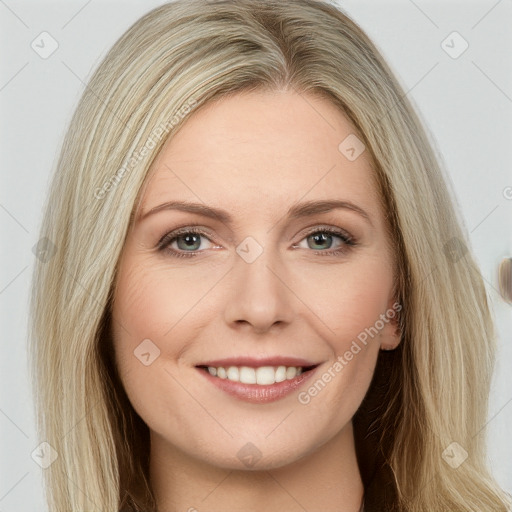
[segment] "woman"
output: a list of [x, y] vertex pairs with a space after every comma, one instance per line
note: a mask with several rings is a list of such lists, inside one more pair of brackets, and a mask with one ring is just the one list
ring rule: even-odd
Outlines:
[[442, 175], [419, 120], [380, 54], [359, 27], [331, 4], [310, 0], [274, 2], [178, 0], [147, 13], [118, 40], [92, 77], [68, 130], [49, 199], [42, 234], [55, 246], [55, 253], [37, 266], [34, 283], [32, 351], [41, 435], [59, 455], [45, 472], [50, 510], [301, 510], [506, 511], [510, 501], [486, 469], [484, 435], [495, 338], [483, 282], [470, 252]]

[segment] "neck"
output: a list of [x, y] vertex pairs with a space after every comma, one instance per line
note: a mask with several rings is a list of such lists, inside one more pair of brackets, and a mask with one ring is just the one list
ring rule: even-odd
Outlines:
[[287, 510], [301, 510], [329, 512], [359, 512], [363, 494], [363, 488], [356, 457], [352, 425], [350, 422], [342, 431], [315, 451], [285, 466], [264, 470], [223, 469], [189, 456], [151, 431], [150, 480], [159, 512], [232, 512], [242, 509], [247, 512], [265, 511], [272, 512]]

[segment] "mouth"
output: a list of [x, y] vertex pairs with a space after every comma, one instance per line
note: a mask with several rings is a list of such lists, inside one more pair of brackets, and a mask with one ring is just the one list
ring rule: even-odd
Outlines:
[[319, 364], [304, 366], [288, 366], [284, 365], [272, 366], [268, 365], [262, 366], [221, 366], [201, 365], [195, 366], [201, 375], [206, 378], [208, 382], [229, 395], [243, 401], [258, 404], [262, 404], [279, 400], [289, 395], [310, 379], [315, 372]]
[[209, 373], [213, 377], [249, 385], [267, 386], [293, 379], [312, 370], [319, 365], [301, 366], [287, 366], [283, 365], [275, 366], [261, 366], [257, 367], [245, 366], [215, 366], [199, 365], [195, 367]]

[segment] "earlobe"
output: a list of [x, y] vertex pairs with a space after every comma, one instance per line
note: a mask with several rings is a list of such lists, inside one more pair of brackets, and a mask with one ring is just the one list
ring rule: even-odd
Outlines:
[[384, 334], [380, 349], [384, 351], [391, 351], [396, 349], [399, 345], [401, 341], [402, 335], [402, 331], [401, 329], [398, 315], [391, 319], [389, 325], [388, 324], [389, 331]]
[[397, 344], [393, 346], [385, 345], [381, 345], [380, 350], [385, 351], [390, 351], [394, 350], [398, 347], [399, 343], [397, 343]]
[[401, 337], [399, 334], [396, 338], [396, 341], [390, 343], [389, 341], [381, 344], [380, 349], [385, 351], [394, 350], [400, 345]]

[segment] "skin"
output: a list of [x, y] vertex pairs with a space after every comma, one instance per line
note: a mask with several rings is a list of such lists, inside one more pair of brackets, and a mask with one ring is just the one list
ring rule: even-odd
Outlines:
[[[313, 381], [332, 368], [338, 356], [345, 354], [359, 334], [378, 320], [396, 302], [392, 294], [394, 260], [367, 150], [351, 162], [337, 147], [355, 129], [339, 109], [324, 98], [287, 91], [240, 93], [211, 104], [193, 113], [174, 137], [167, 141], [152, 167], [121, 257], [113, 304], [114, 326], [122, 324], [125, 329], [114, 329], [114, 346], [121, 379], [133, 407], [149, 427], [151, 440], [150, 477], [160, 511], [292, 511], [358, 512], [364, 492], [356, 460], [351, 420], [369, 387], [380, 348], [394, 349], [399, 342], [395, 321], [389, 321], [336, 375], [307, 405], [298, 402], [298, 393], [308, 389], [309, 383], [280, 400], [265, 404], [246, 403], [225, 393], [209, 382], [195, 366], [204, 361], [237, 355], [280, 355], [301, 357], [320, 364]], [[351, 201], [366, 212], [371, 222], [352, 209], [337, 209], [297, 219], [287, 217], [288, 209], [297, 202], [328, 199]], [[165, 208], [143, 217], [152, 208], [173, 200], [197, 202], [226, 210], [234, 219], [230, 225], [202, 215]], [[198, 254], [189, 258], [174, 258], [168, 250], [187, 251], [183, 236], [169, 244], [167, 253], [156, 248], [163, 235], [192, 224], [207, 231], [188, 250]], [[253, 237], [264, 251], [250, 264], [235, 251], [246, 237]], [[323, 226], [345, 230], [358, 242], [355, 246], [346, 246], [341, 238], [314, 239]], [[146, 338], [161, 351], [147, 367], [133, 353]], [[250, 468], [236, 453], [250, 442], [262, 457]], [[320, 254], [343, 247], [347, 250], [337, 255]]]

